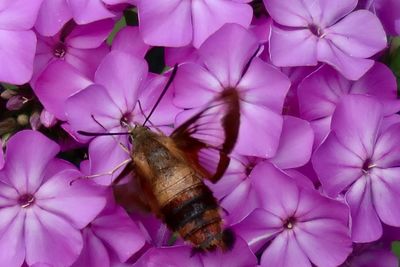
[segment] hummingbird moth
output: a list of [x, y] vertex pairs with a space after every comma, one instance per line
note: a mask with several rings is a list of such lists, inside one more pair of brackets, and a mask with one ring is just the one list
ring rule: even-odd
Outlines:
[[[139, 189], [135, 191], [139, 195], [129, 196], [123, 194], [130, 191], [133, 182], [123, 185], [128, 190], [120, 189], [114, 190], [116, 198], [123, 205], [140, 198], [140, 202], [148, 204], [148, 209], [164, 222], [171, 231], [177, 232], [179, 236], [196, 248], [203, 251], [211, 251], [216, 249], [227, 250], [233, 246], [234, 236], [231, 231], [223, 228], [218, 201], [204, 182], [204, 178], [214, 183], [222, 177], [230, 162], [228, 155], [234, 147], [238, 136], [240, 120], [239, 95], [235, 89], [227, 89], [207, 105], [194, 111], [187, 119], [178, 115], [179, 126], [168, 136], [160, 132], [155, 132], [145, 125], [162, 97], [165, 93], [177, 71], [177, 67], [175, 67], [170, 79], [144, 123], [131, 126], [129, 132], [132, 149], [130, 154], [131, 162], [118, 177], [123, 177], [129, 172], [133, 172], [134, 182]], [[81, 134], [90, 135], [90, 133], [80, 132]]]

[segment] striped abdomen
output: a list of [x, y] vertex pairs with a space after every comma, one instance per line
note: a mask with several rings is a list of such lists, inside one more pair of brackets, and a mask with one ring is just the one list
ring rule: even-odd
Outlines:
[[183, 239], [190, 242], [197, 248], [201, 250], [213, 250], [217, 248], [224, 250], [229, 249], [233, 244], [234, 239], [231, 231], [222, 231], [222, 222], [217, 201], [213, 196], [209, 188], [201, 182], [189, 187], [178, 194], [165, 205], [160, 211], [164, 216], [165, 222], [171, 230], [178, 232]]

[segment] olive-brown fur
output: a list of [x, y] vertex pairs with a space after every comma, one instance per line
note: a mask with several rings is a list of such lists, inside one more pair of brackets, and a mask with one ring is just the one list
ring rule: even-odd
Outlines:
[[173, 231], [177, 231], [181, 237], [200, 250], [213, 250], [217, 248], [224, 250], [228, 249], [232, 244], [226, 244], [222, 227], [222, 222], [217, 201], [210, 190], [204, 183], [201, 178], [199, 173], [190, 164], [185, 158], [183, 152], [178, 149], [171, 138], [161, 134], [157, 134], [142, 126], [137, 126], [132, 132], [132, 140], [133, 148], [132, 157], [135, 168], [136, 175], [139, 179], [140, 186], [144, 192], [153, 212]]

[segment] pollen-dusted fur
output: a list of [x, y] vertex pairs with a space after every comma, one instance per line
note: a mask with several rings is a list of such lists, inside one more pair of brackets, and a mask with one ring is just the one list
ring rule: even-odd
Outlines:
[[146, 198], [145, 200], [156, 215], [166, 223], [170, 230], [178, 232], [181, 237], [190, 243], [196, 248], [205, 251], [210, 251], [218, 248], [226, 250], [232, 247], [234, 239], [231, 233], [223, 231], [221, 218], [218, 203], [210, 190], [204, 183], [200, 174], [187, 160], [183, 152], [178, 148], [170, 137], [152, 132], [148, 127], [136, 126], [131, 132], [132, 136], [133, 152], [131, 156], [135, 167], [135, 175]]

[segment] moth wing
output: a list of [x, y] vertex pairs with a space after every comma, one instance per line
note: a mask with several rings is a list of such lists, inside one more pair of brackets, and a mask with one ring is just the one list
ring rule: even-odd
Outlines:
[[187, 158], [196, 169], [207, 179], [215, 183], [222, 177], [230, 162], [228, 155], [234, 147], [238, 136], [240, 120], [239, 98], [237, 92], [233, 90], [228, 90], [205, 106], [200, 108], [185, 111], [177, 116], [177, 124], [179, 125], [170, 135], [178, 149], [184, 152]]
[[113, 185], [113, 191], [116, 202], [127, 210], [130, 211], [139, 211], [147, 213], [154, 213], [158, 218], [162, 219], [162, 215], [159, 211], [156, 201], [152, 192], [147, 185], [145, 177], [140, 175], [138, 172], [134, 171], [133, 163], [130, 163], [125, 168], [114, 182]]

